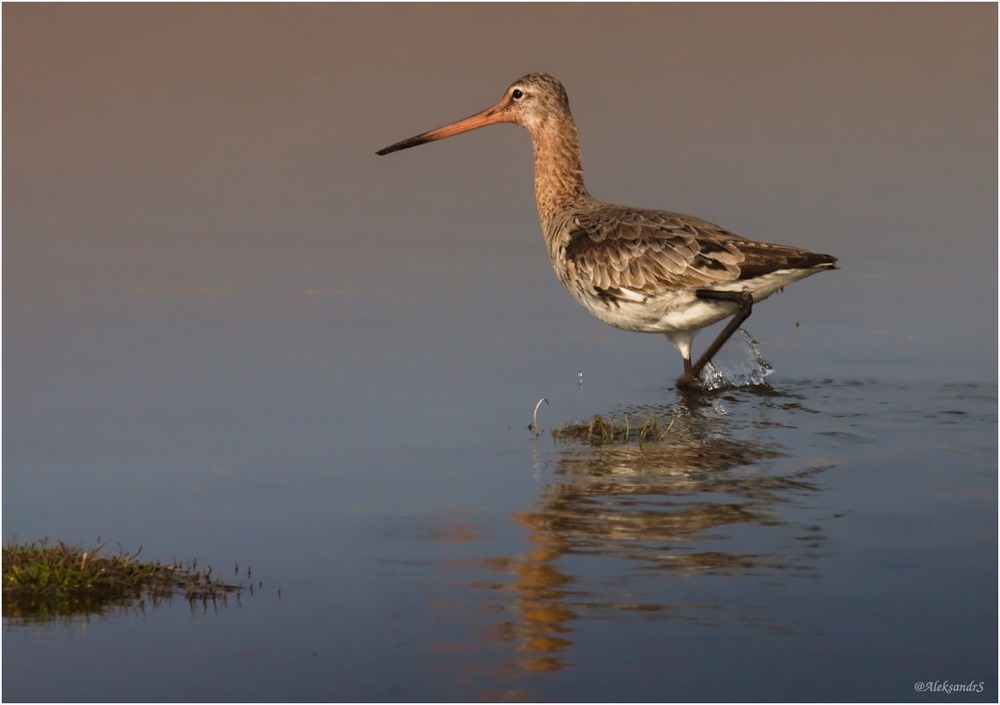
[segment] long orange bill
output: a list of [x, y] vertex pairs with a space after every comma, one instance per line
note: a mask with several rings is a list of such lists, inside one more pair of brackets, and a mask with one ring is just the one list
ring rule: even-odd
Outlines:
[[461, 120], [423, 133], [401, 141], [377, 151], [376, 155], [383, 155], [438, 140], [503, 121], [504, 115], [496, 105], [481, 112]]

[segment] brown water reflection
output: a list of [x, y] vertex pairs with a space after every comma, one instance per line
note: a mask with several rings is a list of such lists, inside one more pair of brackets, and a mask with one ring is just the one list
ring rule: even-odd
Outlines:
[[809, 467], [786, 467], [781, 449], [773, 444], [730, 437], [720, 420], [688, 408], [677, 411], [677, 434], [660, 444], [560, 448], [535, 510], [514, 515], [532, 547], [525, 555], [492, 560], [492, 567], [510, 574], [510, 580], [490, 587], [510, 593], [503, 606], [505, 620], [494, 636], [517, 644], [517, 666], [530, 671], [556, 671], [566, 666], [565, 651], [572, 645], [575, 621], [603, 617], [677, 620], [693, 624], [711, 624], [727, 618], [784, 633], [793, 629], [767, 612], [690, 596], [691, 587], [675, 578], [699, 576], [717, 581], [740, 575], [776, 583], [793, 574], [808, 573], [824, 541], [822, 528], [790, 518], [789, 508], [822, 490], [817, 478], [827, 465], [818, 462]]

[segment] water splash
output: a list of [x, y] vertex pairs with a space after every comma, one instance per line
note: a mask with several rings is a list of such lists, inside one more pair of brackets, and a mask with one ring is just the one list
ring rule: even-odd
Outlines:
[[737, 330], [716, 357], [705, 365], [699, 378], [704, 388], [712, 390], [728, 387], [739, 387], [765, 384], [765, 380], [773, 371], [773, 367], [761, 356], [759, 343], [742, 328]]

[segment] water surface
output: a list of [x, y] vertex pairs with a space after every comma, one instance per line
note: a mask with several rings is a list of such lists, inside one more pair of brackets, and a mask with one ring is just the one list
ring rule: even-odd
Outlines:
[[[237, 580], [251, 567], [255, 589], [221, 605], [174, 601], [51, 624], [4, 623], [3, 696], [9, 701], [838, 700], [997, 700], [996, 8], [992, 6], [520, 6], [12, 6], [4, 11], [4, 369], [3, 536], [137, 547], [150, 559], [197, 561]], [[721, 390], [691, 400], [675, 393], [681, 359], [662, 337], [625, 334], [596, 322], [561, 290], [546, 260], [532, 204], [528, 137], [500, 127], [379, 159], [374, 149], [484, 107], [527, 70], [546, 70], [565, 81], [580, 128], [589, 185], [597, 197], [699, 214], [743, 234], [838, 255], [842, 269], [803, 280], [756, 308], [746, 325], [774, 369], [767, 388]], [[674, 422], [663, 444], [596, 448], [554, 442], [549, 429], [594, 415], [657, 414]], [[945, 684], [983, 684], [981, 692], [944, 692]], [[541, 436], [526, 428], [541, 397]]]

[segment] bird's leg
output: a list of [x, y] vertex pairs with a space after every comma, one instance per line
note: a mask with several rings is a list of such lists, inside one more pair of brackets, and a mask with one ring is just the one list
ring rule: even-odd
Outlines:
[[696, 296], [701, 299], [733, 302], [737, 304], [737, 312], [727, 325], [693, 366], [686, 358], [684, 374], [678, 379], [678, 386], [683, 387], [693, 387], [697, 385], [697, 380], [706, 364], [710, 361], [732, 335], [749, 316], [752, 311], [753, 298], [747, 289], [740, 291], [730, 291], [705, 289], [695, 291]]

